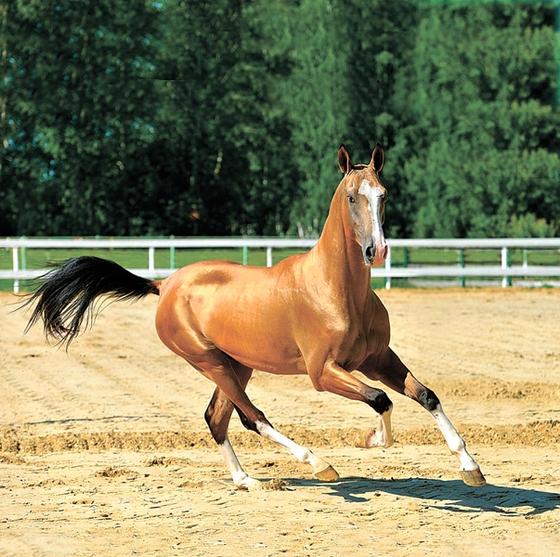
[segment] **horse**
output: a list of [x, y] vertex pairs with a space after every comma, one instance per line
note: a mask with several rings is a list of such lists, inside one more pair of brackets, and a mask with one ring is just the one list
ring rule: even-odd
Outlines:
[[365, 448], [392, 446], [391, 417], [393, 404], [385, 392], [358, 379], [352, 372], [358, 371], [369, 380], [376, 381], [416, 401], [432, 415], [451, 451], [460, 461], [460, 476], [468, 486], [482, 486], [486, 481], [479, 466], [468, 452], [464, 441], [447, 417], [436, 394], [419, 382], [391, 348], [389, 313], [371, 287], [371, 266], [382, 266], [389, 250], [382, 228], [388, 193], [380, 178], [385, 156], [383, 148], [377, 143], [368, 164], [353, 164], [344, 144], [338, 149], [338, 165], [343, 176], [334, 194], [320, 238], [309, 252], [290, 256], [269, 268], [243, 265], [226, 261], [200, 262], [183, 267], [164, 280], [154, 281], [134, 275], [113, 261], [87, 256], [68, 259], [41, 277], [39, 288], [28, 294], [22, 306], [35, 306], [25, 331], [42, 319], [46, 338], [68, 347], [75, 337], [91, 325], [99, 307], [95, 300], [138, 300], [150, 294], [159, 295], [155, 320], [157, 333], [162, 343], [216, 385], [204, 417], [237, 489], [250, 490], [263, 485], [244, 471], [227, 436], [230, 419], [235, 409], [244, 427], [288, 449], [299, 461], [310, 465], [316, 478], [326, 482], [338, 481], [339, 475], [327, 461], [280, 433], [251, 401], [245, 390], [254, 370], [282, 375], [308, 374], [315, 389], [366, 403], [375, 413], [377, 423], [360, 436], [358, 445]]

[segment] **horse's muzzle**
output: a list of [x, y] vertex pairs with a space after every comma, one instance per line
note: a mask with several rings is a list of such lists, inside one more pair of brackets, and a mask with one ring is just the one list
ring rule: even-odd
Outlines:
[[380, 241], [378, 241], [374, 244], [373, 242], [365, 246], [363, 250], [364, 261], [367, 266], [373, 266], [377, 267], [383, 265], [387, 256], [388, 248], [387, 244], [384, 239]]

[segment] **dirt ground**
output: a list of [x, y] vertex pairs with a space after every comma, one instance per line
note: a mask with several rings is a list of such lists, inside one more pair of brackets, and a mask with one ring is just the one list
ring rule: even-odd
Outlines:
[[423, 382], [437, 392], [449, 417], [462, 434], [489, 481], [487, 486], [473, 489], [460, 482], [457, 461], [449, 452], [429, 414], [404, 397], [392, 392], [395, 446], [387, 450], [354, 448], [353, 437], [373, 424], [372, 411], [364, 405], [314, 391], [307, 377], [278, 377], [257, 373], [248, 388], [250, 396], [279, 430], [311, 448], [338, 469], [342, 479], [330, 484], [316, 480], [309, 469], [278, 447], [243, 429], [234, 416], [231, 440], [246, 471], [267, 482], [263, 491], [237, 492], [206, 429], [203, 414], [214, 387], [159, 343], [153, 323], [156, 297], [134, 304], [115, 304], [105, 308], [92, 329], [75, 341], [68, 352], [46, 345], [39, 326], [23, 337], [27, 314], [12, 312], [13, 295], [0, 294], [0, 556], [208, 556], [217, 557], [320, 556], [560, 556], [560, 290], [481, 289], [405, 290], [378, 291], [392, 316], [393, 348]]

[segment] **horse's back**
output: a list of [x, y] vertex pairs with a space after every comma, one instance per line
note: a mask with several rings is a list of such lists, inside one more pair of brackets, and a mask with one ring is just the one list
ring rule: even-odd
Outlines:
[[206, 303], [217, 298], [225, 298], [232, 296], [237, 299], [241, 296], [247, 296], [254, 300], [263, 297], [268, 297], [272, 292], [282, 288], [280, 283], [286, 279], [285, 272], [281, 272], [280, 265], [271, 268], [252, 266], [245, 266], [235, 262], [215, 260], [217, 261], [205, 261], [189, 265], [178, 270], [166, 280], [162, 281], [160, 288], [160, 296], [183, 297], [188, 297], [192, 300], [198, 297], [204, 297]]

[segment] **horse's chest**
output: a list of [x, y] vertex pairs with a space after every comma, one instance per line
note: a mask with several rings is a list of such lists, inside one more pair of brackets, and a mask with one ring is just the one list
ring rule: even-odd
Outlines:
[[344, 368], [350, 371], [359, 367], [361, 363], [371, 355], [378, 353], [385, 349], [389, 343], [389, 329], [384, 327], [379, 328], [368, 326], [357, 327], [355, 330], [349, 332], [340, 344], [339, 349], [339, 354], [337, 360], [342, 363]]
[[350, 371], [357, 368], [368, 356], [368, 344], [366, 336], [362, 334], [356, 336], [353, 342], [346, 347], [342, 346], [341, 348], [344, 355], [342, 359], [344, 368]]

